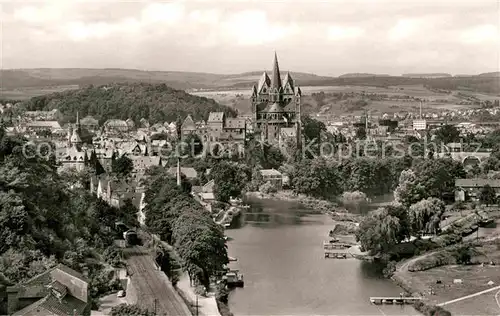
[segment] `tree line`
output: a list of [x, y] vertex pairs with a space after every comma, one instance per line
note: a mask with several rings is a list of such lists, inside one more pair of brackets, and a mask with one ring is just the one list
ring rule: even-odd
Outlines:
[[144, 201], [146, 205], [144, 209], [146, 216], [146, 224], [150, 232], [157, 235], [163, 240], [173, 245], [181, 260], [184, 269], [192, 281], [196, 281], [208, 288], [211, 278], [224, 270], [224, 265], [228, 263], [227, 251], [222, 227], [214, 222], [210, 213], [197, 201], [190, 195], [191, 185], [184, 177], [180, 187], [176, 184], [176, 179], [164, 169], [159, 167], [150, 169], [145, 184], [146, 188]]

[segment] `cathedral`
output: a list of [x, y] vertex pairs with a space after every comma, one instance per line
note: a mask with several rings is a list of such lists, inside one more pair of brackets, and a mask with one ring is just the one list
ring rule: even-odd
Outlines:
[[286, 138], [294, 137], [299, 145], [301, 137], [301, 90], [295, 83], [288, 72], [282, 81], [277, 56], [275, 52], [272, 74], [271, 78], [264, 72], [257, 86], [253, 85], [251, 97], [253, 119], [256, 138], [269, 143], [279, 143]]

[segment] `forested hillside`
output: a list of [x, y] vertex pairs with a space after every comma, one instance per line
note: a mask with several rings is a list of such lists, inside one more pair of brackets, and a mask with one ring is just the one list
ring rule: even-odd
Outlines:
[[[56, 173], [55, 159], [29, 158], [23, 152], [25, 140], [9, 137], [0, 128], [0, 314], [4, 314], [5, 304], [2, 300], [5, 296], [5, 285], [22, 282], [61, 263], [80, 272], [87, 270], [90, 281], [89, 289], [94, 309], [97, 296], [117, 288], [118, 283], [106, 269], [111, 265], [115, 266], [120, 264], [119, 249], [112, 244], [119, 232], [115, 228], [115, 221], [122, 221], [131, 227], [137, 224], [135, 218], [136, 209], [130, 204], [119, 209], [110, 206], [83, 187], [88, 183], [78, 180], [84, 178], [88, 181], [90, 175], [83, 177], [78, 173]], [[78, 184], [81, 188], [70, 189], [71, 184]]]
[[92, 115], [102, 123], [108, 119], [126, 119], [130, 118], [137, 123], [141, 118], [145, 118], [151, 123], [173, 121], [179, 118], [183, 119], [190, 113], [195, 120], [206, 119], [211, 111], [223, 111], [234, 117], [235, 111], [225, 106], [218, 104], [214, 100], [189, 94], [181, 90], [174, 89], [162, 84], [133, 83], [131, 84], [115, 84], [103, 86], [90, 86], [81, 89], [58, 92], [32, 98], [22, 104], [26, 110], [46, 110], [59, 109], [63, 115], [61, 121], [65, 122], [73, 120], [78, 110], [80, 117]]

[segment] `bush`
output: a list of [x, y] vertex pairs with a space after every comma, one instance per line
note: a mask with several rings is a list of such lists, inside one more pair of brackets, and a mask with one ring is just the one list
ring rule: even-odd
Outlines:
[[427, 305], [421, 301], [420, 301], [418, 302], [417, 302], [413, 305], [415, 309], [416, 310], [426, 316], [452, 316], [452, 314], [448, 311], [439, 306], [429, 305]]
[[438, 247], [444, 247], [458, 243], [462, 241], [462, 237], [457, 234], [453, 233], [448, 233], [432, 238], [432, 241], [438, 245]]
[[397, 262], [395, 261], [392, 261], [388, 262], [387, 266], [383, 269], [383, 273], [384, 277], [389, 278], [391, 278], [396, 270], [396, 266]]
[[121, 305], [114, 306], [111, 310], [110, 316], [152, 316], [156, 315], [154, 313], [147, 310], [136, 305], [135, 305], [119, 304]]
[[194, 290], [195, 294], [196, 294], [200, 296], [206, 297], [207, 293], [205, 286], [201, 285], [197, 285], [199, 286], [196, 286]]
[[267, 182], [260, 186], [259, 191], [264, 194], [276, 193], [277, 191], [277, 189], [269, 182]]

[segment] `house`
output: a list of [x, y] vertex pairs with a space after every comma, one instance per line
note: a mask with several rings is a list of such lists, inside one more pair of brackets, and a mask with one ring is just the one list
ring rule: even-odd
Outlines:
[[500, 180], [494, 179], [483, 179], [479, 178], [475, 179], [455, 179], [455, 201], [464, 201], [468, 197], [474, 199], [478, 198], [481, 190], [487, 185], [488, 185], [495, 190], [497, 196], [500, 195]]
[[129, 130], [129, 126], [126, 121], [121, 120], [117, 119], [110, 119], [105, 122], [103, 126], [106, 133], [113, 133], [128, 132]]
[[62, 315], [60, 316], [77, 315], [90, 315], [91, 304], [89, 297], [89, 281], [85, 276], [74, 270], [61, 264], [56, 267], [41, 274], [23, 283], [13, 286], [7, 287], [7, 311], [9, 315], [18, 316], [26, 315], [33, 316]]
[[44, 131], [52, 133], [52, 132], [56, 130], [60, 130], [61, 128], [60, 124], [56, 121], [34, 121], [26, 123], [26, 130], [29, 132], [40, 132]]
[[281, 189], [283, 184], [283, 175], [278, 170], [272, 169], [261, 169], [260, 172], [264, 182], [269, 182], [274, 186], [279, 189]]
[[240, 143], [244, 143], [246, 136], [246, 123], [245, 119], [239, 118], [227, 118], [224, 112], [211, 112], [208, 119], [207, 124], [207, 134], [209, 142], [214, 142], [229, 143], [233, 142]]
[[[196, 179], [198, 175], [196, 170], [194, 168], [188, 167], [181, 167], [181, 174], [183, 174], [188, 180]], [[172, 167], [168, 169], [168, 173], [174, 176], [176, 176], [177, 172], [177, 168], [176, 167]]]
[[140, 194], [136, 192], [137, 182], [131, 181], [119, 180], [104, 176], [99, 178], [92, 176], [91, 178], [90, 191], [96, 194], [98, 198], [100, 198], [107, 202], [110, 205], [116, 207], [120, 207], [124, 205], [124, 201], [128, 199], [132, 201], [134, 205], [138, 207], [140, 203]]
[[80, 120], [80, 125], [90, 131], [94, 131], [98, 129], [99, 125], [99, 124], [98, 120], [91, 116], [87, 116]]
[[133, 175], [135, 175], [137, 179], [138, 178], [142, 177], [145, 173], [148, 168], [155, 166], [161, 166], [161, 157], [157, 156], [133, 156], [128, 158], [132, 159], [131, 160], [133, 164]]
[[196, 194], [203, 202], [210, 204], [216, 201], [214, 193], [214, 187], [215, 185], [214, 180], [210, 180], [209, 182], [202, 186], [193, 186], [192, 189], [192, 195]]

